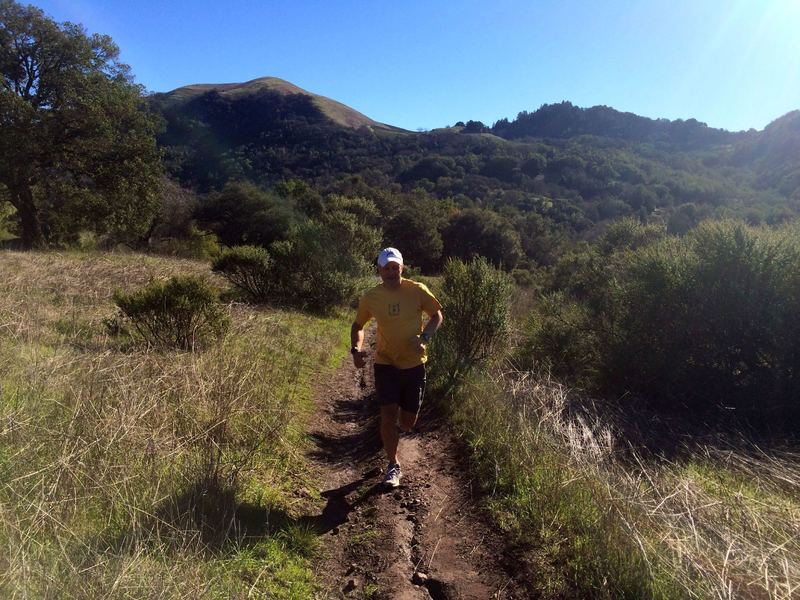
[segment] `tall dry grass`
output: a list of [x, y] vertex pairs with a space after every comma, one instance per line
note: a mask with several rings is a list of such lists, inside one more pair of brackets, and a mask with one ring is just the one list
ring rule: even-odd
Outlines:
[[[743, 439], [684, 440], [679, 451], [669, 460], [631, 446], [621, 432], [629, 427], [625, 415], [604, 410], [548, 378], [513, 372], [471, 383], [452, 410], [455, 423], [475, 450], [481, 476], [490, 494], [490, 506], [500, 522], [524, 548], [529, 546], [538, 571], [533, 585], [543, 597], [672, 598], [796, 598], [800, 584], [800, 456], [792, 451], [762, 450]], [[652, 428], [664, 428], [664, 423], [652, 422]]]
[[201, 352], [149, 352], [129, 338], [112, 335], [102, 321], [115, 313], [111, 298], [114, 288], [133, 289], [152, 278], [184, 274], [208, 275], [207, 264], [130, 255], [70, 255], [0, 252], [0, 447], [0, 595], [6, 598], [172, 597], [177, 598], [248, 596], [303, 597], [313, 593], [306, 557], [290, 550], [299, 544], [287, 539], [292, 512], [302, 501], [289, 492], [306, 478], [299, 452], [312, 377], [328, 366], [330, 354], [341, 342], [341, 322], [231, 305], [233, 331], [219, 344]]

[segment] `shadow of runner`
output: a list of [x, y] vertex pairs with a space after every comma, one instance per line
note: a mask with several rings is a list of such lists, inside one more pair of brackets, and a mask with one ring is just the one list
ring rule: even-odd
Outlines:
[[[368, 471], [357, 480], [334, 489], [323, 491], [320, 495], [328, 500], [320, 515], [302, 517], [298, 520], [300, 524], [311, 527], [321, 536], [348, 521], [348, 515], [358, 506], [374, 496], [395, 491], [385, 486], [382, 482], [376, 482], [368, 485], [369, 481], [379, 474], [380, 470], [376, 468]], [[347, 498], [356, 491], [358, 493], [352, 498]]]
[[309, 453], [312, 459], [329, 463], [340, 463], [344, 462], [354, 464], [373, 458], [383, 447], [379, 436], [378, 423], [376, 418], [366, 432], [362, 430], [344, 435], [333, 435], [321, 432], [313, 433], [310, 437], [316, 446], [315, 450]]
[[333, 425], [326, 430], [313, 432], [309, 435], [315, 444], [315, 449], [308, 454], [313, 459], [330, 463], [338, 463], [342, 462], [357, 463], [373, 457], [383, 446], [380, 440], [378, 416], [379, 412], [373, 393], [362, 397], [345, 397], [333, 401], [330, 420]]

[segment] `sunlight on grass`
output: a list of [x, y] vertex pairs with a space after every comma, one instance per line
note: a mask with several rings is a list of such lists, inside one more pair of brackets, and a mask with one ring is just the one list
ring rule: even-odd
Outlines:
[[542, 597], [560, 597], [581, 594], [604, 598], [708, 598], [765, 597], [778, 599], [794, 597], [800, 583], [800, 459], [794, 452], [764, 451], [743, 442], [734, 444], [723, 439], [686, 448], [683, 454], [695, 458], [671, 461], [641, 456], [621, 437], [610, 421], [602, 421], [589, 399], [581, 398], [552, 381], [518, 373], [507, 373], [503, 377], [474, 379], [450, 408], [452, 421], [473, 449], [479, 478], [488, 494], [487, 506], [514, 543], [528, 548], [541, 576], [533, 584]]
[[315, 531], [295, 521], [311, 509], [311, 500], [297, 496], [296, 489], [313, 486], [303, 452], [307, 441], [303, 428], [312, 408], [313, 383], [337, 364], [346, 343], [344, 316], [326, 319], [235, 304], [228, 307], [234, 325], [224, 340], [202, 352], [150, 351], [122, 332], [112, 332], [104, 322], [116, 313], [110, 296], [116, 288], [131, 290], [152, 279], [181, 274], [202, 275], [220, 286], [204, 263], [124, 254], [3, 253], [0, 263], [0, 290], [5, 300], [0, 309], [0, 586], [2, 597], [226, 597], [301, 598], [313, 596], [314, 580], [309, 564], [317, 543]]

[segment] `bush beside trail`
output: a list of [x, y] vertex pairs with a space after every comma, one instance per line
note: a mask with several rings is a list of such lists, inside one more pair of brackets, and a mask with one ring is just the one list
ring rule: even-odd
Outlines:
[[256, 301], [268, 302], [273, 296], [272, 291], [275, 286], [271, 271], [274, 261], [266, 249], [256, 246], [237, 246], [223, 251], [212, 263], [212, 270], [224, 276], [230, 283]]
[[472, 371], [503, 350], [508, 340], [510, 322], [509, 315], [509, 305], [513, 284], [510, 276], [494, 268], [483, 257], [476, 257], [467, 262], [452, 258], [445, 266], [441, 282], [440, 298], [445, 316], [444, 324], [432, 341], [431, 379], [442, 393], [449, 393]]
[[177, 348], [183, 350], [192, 350], [214, 338], [219, 338], [229, 329], [229, 318], [219, 301], [217, 292], [204, 279], [191, 276], [178, 276], [165, 281], [153, 280], [141, 289], [128, 293], [117, 290], [113, 297], [115, 303], [145, 341], [150, 345], [163, 348]]
[[212, 269], [228, 279], [233, 285], [254, 301], [271, 305], [297, 308], [317, 313], [329, 313], [348, 303], [355, 295], [360, 279], [372, 271], [373, 254], [381, 241], [381, 230], [372, 224], [377, 218], [377, 210], [372, 202], [363, 199], [334, 196], [330, 198], [326, 210], [312, 219], [303, 220], [288, 231], [283, 239], [275, 240], [267, 246], [240, 245], [227, 249], [213, 261]]
[[[569, 389], [537, 371], [511, 369], [502, 344], [493, 345], [492, 360], [480, 362], [439, 399], [452, 426], [470, 448], [474, 479], [483, 487], [485, 506], [509, 541], [508, 555], [515, 556], [515, 570], [531, 587], [531, 596], [546, 598], [788, 598], [800, 582], [800, 550], [797, 539], [800, 462], [795, 451], [752, 444], [740, 434], [693, 437], [673, 427], [661, 413], [628, 404], [603, 401]], [[521, 348], [509, 348], [516, 358], [547, 347], [551, 366], [571, 366], [588, 382], [604, 382], [602, 345], [619, 325], [608, 310], [617, 306], [634, 279], [625, 279], [632, 260], [664, 251], [661, 245], [692, 247], [693, 240], [668, 240], [662, 235], [628, 236], [613, 232], [614, 241], [571, 263], [584, 269], [571, 291], [555, 291], [542, 301]], [[442, 288], [458, 281], [465, 298], [445, 309], [447, 332], [468, 331], [483, 321], [456, 306], [491, 307], [479, 292], [487, 282], [458, 276], [470, 268], [462, 264], [442, 280]], [[708, 225], [713, 249], [764, 232], [741, 229], [735, 224]], [[454, 335], [441, 335], [434, 346], [432, 370], [458, 347]], [[667, 460], [639, 444], [660, 436], [671, 438], [674, 447]], [[611, 272], [616, 276], [594, 293], [587, 281], [603, 281]], [[653, 298], [668, 304], [675, 296], [653, 293]], [[740, 256], [729, 250], [732, 262], [740, 274]], [[628, 356], [627, 370], [635, 371], [637, 356]], [[769, 260], [753, 261], [770, 274]], [[735, 282], [757, 288], [746, 275]], [[626, 223], [619, 226], [636, 233], [636, 224]], [[756, 278], [761, 284], [772, 280], [764, 276]]]
[[607, 236], [594, 246], [575, 251], [555, 268], [549, 292], [529, 320], [524, 348], [520, 353], [522, 364], [546, 366], [555, 374], [589, 388], [618, 395], [631, 391], [636, 397], [658, 403], [663, 410], [713, 421], [730, 412], [755, 424], [782, 423], [799, 418], [800, 327], [796, 318], [800, 304], [800, 230], [796, 225], [774, 230], [750, 227], [738, 222], [705, 222], [683, 237], [639, 235], [641, 244], [620, 243], [620, 236]]

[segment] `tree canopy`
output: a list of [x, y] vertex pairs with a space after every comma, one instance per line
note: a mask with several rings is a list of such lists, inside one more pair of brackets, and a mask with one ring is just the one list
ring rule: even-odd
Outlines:
[[7, 189], [6, 199], [15, 207], [23, 245], [29, 247], [68, 241], [82, 229], [108, 235], [118, 241], [133, 242], [145, 236], [159, 205], [160, 163], [155, 141], [156, 119], [143, 110], [141, 88], [133, 83], [129, 67], [118, 60], [120, 51], [108, 35], [88, 35], [81, 25], [55, 22], [34, 6], [23, 6], [11, 0], [0, 0], [0, 182]]

